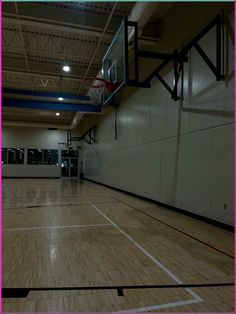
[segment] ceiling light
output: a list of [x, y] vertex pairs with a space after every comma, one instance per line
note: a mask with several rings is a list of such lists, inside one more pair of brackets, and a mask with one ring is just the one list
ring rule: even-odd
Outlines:
[[64, 66], [63, 67], [63, 71], [68, 72], [70, 71], [70, 67], [66, 65]]
[[56, 116], [60, 116], [60, 112], [59, 114], [57, 111]]
[[62, 97], [58, 97], [59, 102], [60, 101], [63, 101], [65, 99]]

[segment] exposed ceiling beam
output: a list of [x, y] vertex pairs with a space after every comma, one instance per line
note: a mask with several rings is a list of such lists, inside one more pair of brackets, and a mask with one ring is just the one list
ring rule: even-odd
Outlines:
[[[103, 30], [102, 28], [96, 28], [78, 24], [68, 23], [64, 23], [66, 22], [61, 23], [58, 21], [46, 19], [36, 18], [37, 17], [31, 18], [21, 15], [20, 16], [19, 22], [16, 18], [16, 14], [4, 14], [3, 12], [2, 17], [2, 23], [7, 22], [5, 23], [19, 24], [27, 26], [30, 26], [44, 28], [61, 32], [66, 32], [89, 36], [96, 37], [100, 37]], [[105, 40], [105, 38], [110, 40], [112, 35], [115, 33], [107, 30], [104, 37]]]
[[[17, 25], [19, 29], [21, 41], [24, 48], [26, 46], [25, 44], [25, 40], [23, 35], [21, 25], [19, 23], [19, 15], [17, 2], [15, 2], [15, 8], [17, 15]], [[24, 49], [24, 55], [26, 67], [28, 72], [30, 76], [32, 91], [34, 87], [33, 83], [33, 79], [30, 72], [29, 62], [27, 53]]]
[[[31, 72], [31, 76], [32, 75], [36, 77], [40, 77], [51, 78], [53, 79], [56, 78], [60, 79], [61, 75], [57, 75], [53, 73], [49, 72], [37, 72], [33, 71], [35, 72]], [[29, 73], [23, 69], [9, 68], [4, 68], [3, 66], [2, 71], [4, 73], [16, 74], [29, 75]], [[82, 81], [82, 76], [68, 76], [68, 75], [63, 77], [63, 80], [70, 80], [77, 81]]]
[[[17, 22], [22, 25], [43, 28], [48, 30], [53, 30], [65, 33], [66, 32], [73, 33], [79, 35], [84, 35], [93, 37], [100, 38], [101, 34], [102, 34], [103, 30], [102, 28], [96, 28], [83, 25], [76, 24], [70, 23], [61, 23], [57, 21], [53, 20], [44, 19], [36, 18], [30, 18], [26, 16], [20, 15], [19, 21], [16, 20], [15, 14], [8, 14], [2, 13], [2, 25], [4, 22], [9, 23], [16, 24]], [[155, 46], [160, 40], [157, 38], [147, 38], [140, 36], [140, 44], [142, 45]], [[104, 35], [103, 39], [107, 41], [111, 41], [112, 37], [114, 36], [115, 32], [107, 30]]]
[[[26, 53], [30, 56], [33, 55], [34, 57], [38, 57], [41, 58], [45, 56], [43, 55], [49, 55], [52, 57], [47, 57], [47, 59], [54, 59], [52, 58], [59, 60], [60, 57], [62, 59], [59, 61], [63, 61], [64, 60], [64, 56], [62, 52], [51, 51], [49, 50], [44, 50], [28, 48], [17, 46], [12, 45], [9, 50], [9, 46], [7, 50], [6, 48], [4, 49], [3, 47], [2, 53], [7, 55], [7, 54], [11, 55], [16, 53], [11, 50], [14, 49], [17, 51], [18, 51], [18, 55], [22, 54], [20, 52], [22, 51]], [[87, 56], [83, 55], [76, 54], [78, 55], [73, 55], [67, 54], [67, 59], [72, 61], [73, 62], [85, 62], [90, 60], [91, 59]], [[55, 57], [56, 55], [56, 59]]]

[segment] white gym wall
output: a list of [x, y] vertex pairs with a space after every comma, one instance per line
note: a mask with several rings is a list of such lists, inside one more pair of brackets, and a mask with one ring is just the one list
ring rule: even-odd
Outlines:
[[[151, 89], [140, 89], [119, 107], [117, 120], [118, 128], [118, 137], [115, 141], [114, 120], [114, 112], [109, 115], [98, 125], [96, 137], [98, 143], [93, 145], [84, 145], [84, 163], [85, 177], [99, 182], [158, 201], [197, 214], [228, 224], [233, 226], [233, 132], [234, 128], [233, 115], [234, 110], [233, 89], [233, 46], [230, 36], [226, 55], [228, 74], [226, 82], [216, 82], [215, 77], [196, 51], [192, 48], [190, 60], [184, 67], [184, 102], [173, 102], [170, 95], [158, 80], [153, 80]], [[199, 43], [214, 63], [215, 57], [215, 30], [211, 30]], [[171, 86], [173, 82], [173, 73], [171, 72], [164, 78]], [[233, 13], [229, 19], [233, 28]]]

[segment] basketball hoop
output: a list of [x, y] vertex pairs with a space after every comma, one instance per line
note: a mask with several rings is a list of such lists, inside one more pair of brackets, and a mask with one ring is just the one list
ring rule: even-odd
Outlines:
[[99, 104], [103, 103], [103, 99], [104, 91], [106, 90], [109, 92], [113, 92], [115, 89], [115, 84], [112, 82], [107, 81], [101, 78], [95, 77], [91, 77], [86, 79], [87, 80], [92, 82], [89, 86], [88, 96], [90, 96], [91, 103], [98, 104]]
[[62, 142], [58, 143], [58, 145], [61, 151], [62, 150], [67, 150], [68, 148], [68, 147], [67, 143], [63, 143]]

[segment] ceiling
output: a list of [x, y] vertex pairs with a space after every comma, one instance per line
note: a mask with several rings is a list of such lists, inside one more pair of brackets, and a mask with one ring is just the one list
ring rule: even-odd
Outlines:
[[[136, 2], [2, 2], [2, 84], [4, 88], [24, 89], [28, 90], [87, 95], [89, 84], [85, 77], [95, 77], [101, 68], [101, 62], [104, 54], [119, 26], [124, 16], [128, 16]], [[165, 3], [161, 2], [143, 31], [140, 43], [147, 49], [168, 52], [183, 44], [195, 32], [216, 13], [221, 4], [202, 4], [206, 8], [201, 9], [199, 4], [181, 3]], [[48, 127], [60, 124], [64, 128], [69, 127], [76, 116], [76, 112], [61, 112], [60, 116], [56, 118], [54, 110], [44, 110], [3, 107], [2, 113], [3, 117], [3, 123], [45, 123]], [[141, 66], [144, 70], [143, 73], [152, 71], [155, 64], [145, 60]], [[69, 64], [72, 70], [68, 73], [62, 72], [63, 64]], [[84, 121], [91, 120], [91, 114], [80, 115]], [[112, 17], [106, 30], [105, 26], [112, 12]], [[188, 23], [192, 27], [185, 27]], [[104, 31], [104, 37], [100, 39]], [[158, 24], [161, 18], [161, 25]]]
[[[25, 89], [36, 91], [61, 92], [86, 95], [89, 84], [88, 80], [83, 82], [83, 78], [96, 76], [101, 67], [101, 60], [124, 15], [128, 15], [135, 2], [118, 3], [108, 27], [92, 62], [91, 59], [99, 41], [114, 4], [113, 2], [102, 3], [96, 2], [36, 2], [32, 3], [13, 2], [2, 4], [2, 82], [3, 88]], [[3, 121], [25, 121], [70, 124], [76, 114], [72, 112], [61, 112], [60, 118], [52, 111], [3, 107]], [[70, 64], [71, 70], [68, 74], [62, 71], [63, 64]]]
[[[83, 2], [57, 3], [18, 3], [3, 3], [3, 11], [2, 36], [3, 48], [2, 52], [3, 62], [3, 86], [9, 87], [39, 90], [51, 90], [76, 93], [80, 90], [80, 94], [86, 92], [86, 88], [81, 88], [80, 84], [89, 65], [91, 58], [100, 38], [107, 19], [111, 11], [114, 4], [112, 2], [104, 3]], [[101, 59], [107, 46], [118, 27], [123, 16], [129, 14], [134, 3], [119, 3], [114, 13], [108, 28], [107, 34], [102, 41], [89, 70], [88, 76], [96, 76], [101, 67]], [[66, 63], [71, 66], [71, 72], [68, 74], [62, 73], [61, 66]]]

